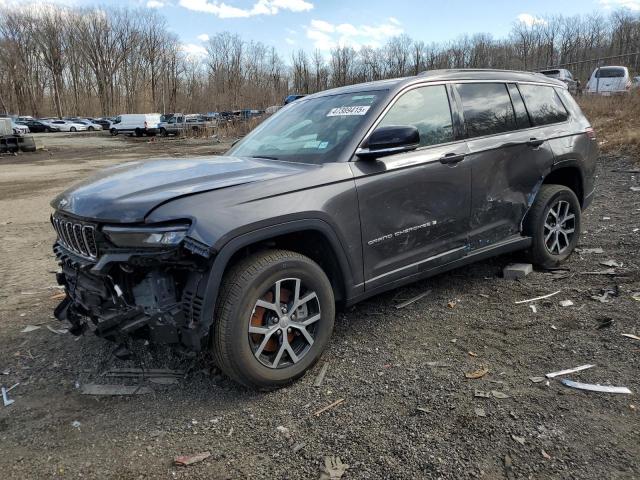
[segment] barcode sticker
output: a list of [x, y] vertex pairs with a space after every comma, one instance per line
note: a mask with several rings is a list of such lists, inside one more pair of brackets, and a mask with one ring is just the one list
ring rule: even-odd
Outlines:
[[339, 107], [331, 109], [327, 116], [328, 117], [339, 116], [362, 116], [366, 114], [370, 107], [371, 106], [347, 106], [343, 107]]

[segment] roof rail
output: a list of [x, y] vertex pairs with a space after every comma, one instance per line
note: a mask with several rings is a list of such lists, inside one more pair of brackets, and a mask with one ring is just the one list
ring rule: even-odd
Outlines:
[[530, 71], [518, 70], [501, 69], [487, 68], [454, 68], [450, 69], [442, 69], [428, 70], [420, 72], [417, 76], [425, 76], [431, 74], [441, 73], [448, 72], [499, 72], [522, 73], [535, 73]]

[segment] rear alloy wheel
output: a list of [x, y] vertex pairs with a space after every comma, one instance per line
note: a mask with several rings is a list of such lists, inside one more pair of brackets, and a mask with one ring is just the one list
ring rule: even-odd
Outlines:
[[77, 131], [76, 127], [70, 127], [70, 132], [75, 132]]
[[312, 260], [297, 253], [281, 250], [269, 250], [251, 256], [235, 265], [226, 276], [219, 298], [213, 330], [213, 352], [218, 366], [232, 379], [252, 388], [271, 389], [282, 386], [302, 376], [304, 372], [316, 363], [329, 340], [333, 328], [335, 309], [333, 290], [325, 272]]
[[94, 131], [95, 129], [93, 126], [89, 126], [88, 129], [88, 131]]
[[578, 199], [572, 190], [562, 185], [543, 185], [540, 190], [527, 216], [525, 223], [525, 234], [532, 236], [531, 259], [533, 263], [543, 268], [553, 268], [558, 266], [569, 257], [577, 244], [579, 239], [581, 220], [581, 207]]

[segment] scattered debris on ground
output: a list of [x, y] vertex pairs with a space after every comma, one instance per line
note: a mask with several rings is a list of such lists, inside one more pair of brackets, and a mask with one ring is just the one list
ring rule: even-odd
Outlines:
[[324, 458], [324, 466], [321, 472], [320, 480], [337, 480], [341, 479], [344, 474], [349, 467], [347, 464], [343, 464], [340, 458], [335, 456], [328, 456]]
[[9, 398], [8, 393], [15, 388], [21, 384], [17, 383], [12, 386], [8, 388], [3, 387], [0, 389], [1, 391], [4, 407], [7, 407], [15, 403], [15, 400]]
[[569, 300], [563, 300], [559, 302], [559, 305], [562, 307], [569, 307], [574, 305], [573, 301]]
[[428, 290], [407, 300], [400, 303], [395, 306], [396, 309], [400, 309], [404, 308], [409, 305], [416, 302], [421, 299], [427, 296], [431, 291], [432, 290]]
[[320, 371], [314, 381], [313, 386], [315, 387], [319, 387], [322, 385], [328, 369], [328, 362], [325, 362], [321, 368]]
[[503, 278], [509, 280], [513, 280], [525, 278], [528, 275], [533, 272], [533, 267], [531, 264], [519, 263], [514, 263], [506, 266], [503, 270]]
[[188, 466], [193, 464], [198, 463], [203, 461], [211, 456], [211, 452], [207, 451], [205, 452], [189, 455], [185, 455], [179, 456], [174, 459], [174, 463], [179, 466]]
[[534, 298], [524, 300], [516, 301], [515, 304], [523, 304], [537, 301], [552, 297], [560, 293], [562, 291], [560, 290], [557, 291], [546, 295], [536, 297]]
[[585, 365], [579, 366], [574, 368], [558, 371], [546, 374], [547, 379], [548, 378], [554, 378], [558, 376], [561, 376], [569, 374], [574, 373], [591, 368], [592, 368], [596, 365], [587, 364]]
[[474, 371], [465, 373], [465, 377], [469, 379], [479, 379], [485, 376], [489, 371], [490, 370], [486, 367], [481, 367], [483, 368]]
[[131, 386], [127, 385], [111, 384], [113, 385], [105, 384], [84, 384], [81, 388], [81, 393], [84, 395], [109, 396], [128, 395], [143, 395], [153, 393], [150, 387], [139, 385], [135, 385]]
[[318, 416], [324, 412], [337, 406], [342, 403], [346, 399], [342, 398], [316, 411], [313, 415]]
[[589, 384], [577, 382], [566, 379], [562, 379], [561, 382], [562, 384], [572, 388], [596, 392], [606, 393], [621, 394], [633, 394], [628, 388], [624, 387], [609, 386], [596, 384]]

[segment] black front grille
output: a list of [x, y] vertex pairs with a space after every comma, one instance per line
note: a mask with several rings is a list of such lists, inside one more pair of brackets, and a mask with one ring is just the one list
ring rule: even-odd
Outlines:
[[59, 243], [72, 252], [83, 257], [94, 260], [97, 258], [98, 252], [95, 236], [95, 225], [84, 223], [69, 219], [56, 214], [52, 218], [52, 222], [57, 234]]

